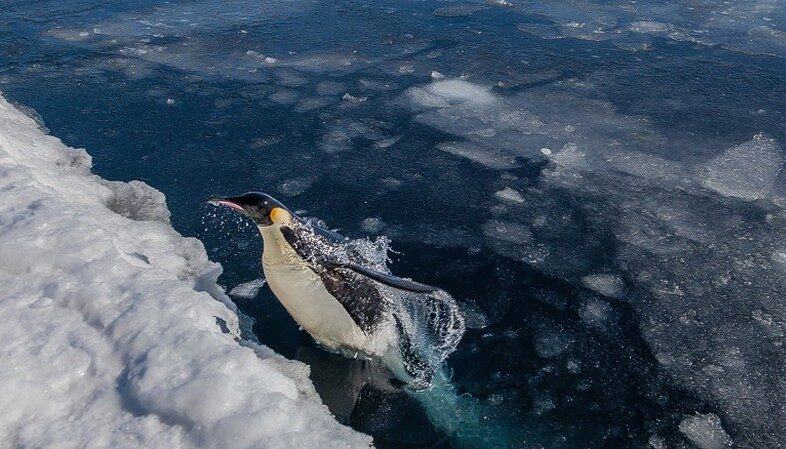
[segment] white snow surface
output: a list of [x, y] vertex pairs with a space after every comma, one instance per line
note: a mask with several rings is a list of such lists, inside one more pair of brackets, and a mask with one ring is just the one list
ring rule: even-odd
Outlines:
[[142, 183], [110, 183], [90, 173], [91, 158], [84, 150], [68, 148], [57, 138], [45, 135], [35, 122], [0, 97], [0, 264], [0, 312], [5, 320], [0, 332], [0, 447], [33, 448], [130, 448], [134, 447], [203, 448], [368, 447], [372, 439], [337, 423], [320, 402], [308, 378], [308, 367], [285, 359], [267, 348], [239, 340], [239, 319], [234, 307], [216, 281], [222, 267], [208, 260], [201, 241], [182, 237], [169, 224], [163, 194]]

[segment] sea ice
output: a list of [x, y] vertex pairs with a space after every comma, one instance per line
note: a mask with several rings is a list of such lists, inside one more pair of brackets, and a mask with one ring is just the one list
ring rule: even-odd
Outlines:
[[377, 217], [370, 217], [365, 219], [361, 223], [361, 228], [365, 231], [369, 233], [374, 234], [378, 233], [385, 228], [386, 224], [383, 220]]
[[375, 142], [374, 146], [377, 148], [382, 149], [388, 148], [394, 145], [400, 140], [402, 136], [401, 135], [397, 135], [392, 137], [380, 140], [376, 142]]
[[237, 297], [243, 299], [252, 299], [256, 297], [259, 293], [260, 289], [266, 284], [266, 280], [262, 278], [249, 281], [243, 283], [238, 285], [231, 290], [230, 289], [229, 295], [233, 297]]
[[450, 142], [444, 143], [438, 145], [438, 149], [458, 156], [464, 157], [485, 166], [496, 169], [508, 169], [518, 167], [514, 157], [497, 150], [482, 147], [469, 142]]
[[310, 177], [299, 177], [286, 180], [280, 183], [277, 187], [277, 191], [287, 196], [296, 196], [301, 194], [309, 189], [315, 181], [315, 179]]
[[515, 203], [524, 203], [525, 200], [521, 193], [507, 186], [506, 188], [496, 192], [494, 196], [504, 201]]
[[580, 318], [588, 325], [597, 328], [602, 328], [608, 320], [611, 309], [610, 304], [605, 301], [598, 299], [589, 299], [581, 304], [578, 311]]
[[686, 418], [681, 421], [679, 425], [679, 429], [685, 436], [702, 449], [723, 449], [731, 446], [732, 440], [722, 427], [720, 419], [714, 414], [698, 414]]
[[586, 287], [602, 295], [613, 298], [619, 298], [622, 296], [623, 284], [621, 279], [617, 275], [599, 274], [584, 276], [581, 280]]
[[703, 169], [702, 184], [706, 187], [726, 196], [742, 198], [748, 200], [755, 200], [768, 197], [772, 191], [776, 179], [783, 165], [783, 156], [780, 147], [776, 141], [761, 134], [756, 134], [751, 141], [735, 146], [708, 162]]
[[539, 332], [536, 338], [535, 345], [536, 350], [539, 356], [543, 358], [553, 358], [558, 356], [568, 349], [574, 342], [574, 337], [567, 333], [556, 325], [549, 323], [543, 323]]
[[[496, 99], [494, 95], [487, 88], [459, 79], [450, 79], [437, 81], [423, 88], [412, 88], [408, 91], [414, 98], [418, 98], [416, 92], [425, 92], [425, 97], [434, 96], [442, 100], [442, 102], [437, 102], [436, 105], [448, 105], [465, 103], [469, 103], [475, 105], [481, 105], [494, 103]], [[430, 100], [426, 100], [423, 105], [430, 106], [435, 104]]]

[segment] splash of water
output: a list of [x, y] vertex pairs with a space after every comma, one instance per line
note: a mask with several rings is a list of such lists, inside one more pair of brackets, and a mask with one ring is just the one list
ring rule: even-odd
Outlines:
[[[377, 284], [377, 289], [389, 306], [399, 333], [401, 355], [410, 361], [407, 367], [408, 374], [413, 378], [410, 383], [411, 388], [423, 388], [429, 385], [432, 377], [444, 360], [454, 351], [465, 332], [465, 321], [455, 300], [450, 294], [442, 290], [425, 293], [412, 292]], [[392, 274], [388, 267], [390, 248], [390, 240], [382, 235], [373, 241], [367, 238], [355, 239], [343, 239], [331, 245], [315, 244], [313, 248], [319, 248], [319, 254], [314, 254], [317, 259], [325, 257], [323, 253], [328, 252], [331, 259], [343, 262], [360, 262], [361, 265], [386, 274]], [[314, 231], [313, 226], [325, 227], [322, 223], [304, 219], [301, 225]], [[316, 240], [324, 243], [315, 232], [301, 234]]]
[[492, 449], [506, 449], [510, 447], [513, 440], [513, 431], [503, 424], [501, 420], [494, 415], [494, 410], [488, 405], [483, 403], [469, 394], [460, 394], [452, 383], [446, 371], [443, 367], [437, 371], [429, 388], [417, 391], [409, 391], [410, 395], [414, 397], [421, 405], [432, 423], [450, 437], [455, 447], [463, 449], [477, 448]]

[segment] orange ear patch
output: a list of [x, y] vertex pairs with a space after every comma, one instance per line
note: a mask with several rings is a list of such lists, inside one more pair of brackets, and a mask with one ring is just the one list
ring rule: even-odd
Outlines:
[[275, 223], [286, 223], [291, 219], [291, 215], [288, 211], [280, 207], [276, 207], [271, 210], [270, 215], [270, 219]]

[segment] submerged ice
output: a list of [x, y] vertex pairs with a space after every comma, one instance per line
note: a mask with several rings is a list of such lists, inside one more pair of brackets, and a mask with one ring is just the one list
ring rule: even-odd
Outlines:
[[[510, 95], [495, 94], [483, 86], [441, 85], [452, 93], [430, 96], [439, 82], [406, 93], [417, 120], [461, 140], [441, 142], [439, 148], [464, 148], [452, 153], [499, 172], [547, 157], [537, 183], [504, 175], [488, 184], [489, 190], [505, 185], [494, 194], [490, 216], [481, 226], [489, 246], [499, 254], [530, 265], [542, 273], [580, 285], [608, 299], [629, 304], [642, 317], [639, 326], [661, 366], [683, 386], [721, 408], [726, 425], [739, 435], [738, 447], [772, 446], [783, 440], [775, 424], [785, 419], [780, 403], [785, 391], [781, 380], [784, 356], [782, 337], [767, 331], [753, 311], [783, 317], [783, 264], [778, 262], [786, 231], [782, 177], [783, 151], [777, 139], [758, 133], [731, 147], [717, 147], [710, 141], [689, 143], [659, 132], [649, 118], [621, 115], [609, 102], [596, 98], [593, 80], [568, 80]], [[587, 326], [605, 331], [613, 317], [611, 305], [603, 299], [582, 301], [577, 313]], [[535, 343], [542, 358], [561, 353], [571, 341], [551, 332]], [[707, 441], [690, 421], [681, 426], [710, 446], [721, 444]], [[480, 102], [469, 100], [461, 92], [485, 92]], [[558, 148], [548, 154], [539, 148]]]

